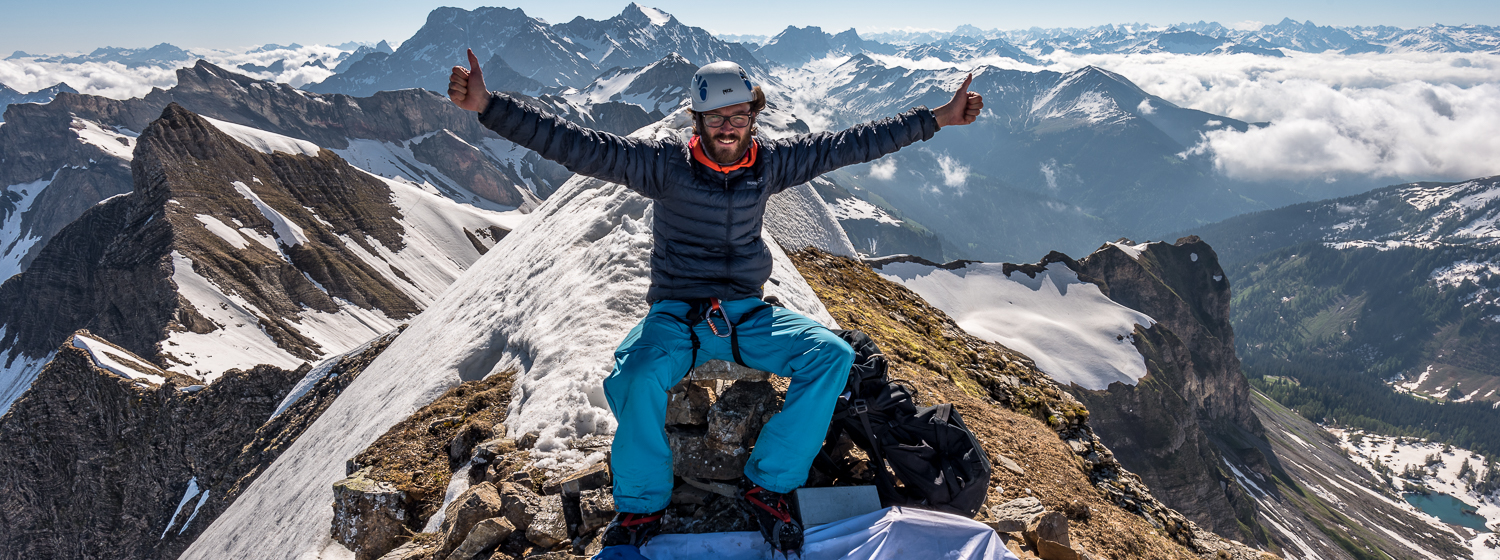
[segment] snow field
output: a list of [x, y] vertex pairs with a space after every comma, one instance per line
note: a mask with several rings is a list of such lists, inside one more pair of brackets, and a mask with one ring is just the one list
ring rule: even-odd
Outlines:
[[1148, 327], [1155, 323], [1154, 319], [1109, 300], [1092, 284], [1080, 281], [1075, 273], [1062, 264], [1053, 263], [1033, 279], [1018, 271], [1006, 277], [999, 263], [977, 263], [953, 271], [914, 263], [892, 263], [877, 270], [883, 277], [906, 286], [952, 317], [966, 332], [985, 340], [1000, 343], [1031, 358], [1038, 368], [1062, 384], [1075, 383], [1089, 390], [1103, 390], [1116, 381], [1132, 386], [1147, 373], [1143, 356], [1134, 348], [1133, 332], [1137, 325]]
[[[618, 185], [574, 177], [481, 259], [408, 327], [283, 455], [183, 554], [183, 559], [268, 557], [330, 558], [342, 548], [330, 545], [327, 529], [331, 520], [332, 483], [344, 477], [344, 463], [395, 424], [458, 383], [514, 368], [516, 385], [506, 424], [512, 436], [535, 430], [541, 434], [534, 451], [538, 466], [559, 471], [603, 460], [603, 456], [568, 449], [568, 440], [590, 434], [609, 434], [616, 426], [603, 397], [601, 382], [611, 369], [613, 349], [648, 309], [643, 296], [649, 284], [650, 206], [647, 200]], [[795, 269], [771, 241], [776, 266], [768, 291], [781, 297], [787, 306], [828, 324], [833, 320]], [[636, 134], [660, 135], [677, 133], [670, 125], [686, 119], [680, 114]]]

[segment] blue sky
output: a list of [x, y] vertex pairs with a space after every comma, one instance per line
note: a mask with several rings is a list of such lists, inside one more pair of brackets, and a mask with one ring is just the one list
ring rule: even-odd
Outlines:
[[[259, 0], [255, 2], [192, 2], [176, 0], [25, 2], [7, 0], [0, 8], [0, 58], [17, 49], [35, 53], [88, 51], [100, 46], [143, 47], [166, 41], [181, 47], [232, 48], [268, 43], [339, 43], [347, 41], [405, 40], [421, 26], [428, 11], [443, 4], [469, 9], [488, 4], [522, 8], [528, 14], [555, 23], [581, 16], [601, 20], [617, 14], [630, 2], [622, 0], [465, 2]], [[1100, 0], [1030, 1], [961, 0], [944, 4], [888, 0], [820, 2], [768, 0], [737, 5], [720, 1], [662, 0], [641, 2], [676, 15], [683, 22], [721, 33], [772, 35], [789, 25], [818, 25], [830, 31], [884, 29], [905, 26], [948, 30], [966, 22], [984, 28], [1064, 27], [1133, 22], [1162, 24], [1202, 20], [1231, 24], [1246, 21], [1274, 23], [1285, 17], [1328, 25], [1389, 25], [1411, 27], [1436, 23], [1500, 25], [1500, 2], [1489, 0], [1327, 0], [1317, 1], [1271, 0], [1248, 2], [1164, 0], [1147, 4]]]

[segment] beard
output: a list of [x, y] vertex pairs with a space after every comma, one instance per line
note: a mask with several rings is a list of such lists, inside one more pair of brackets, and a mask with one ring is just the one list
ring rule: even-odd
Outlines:
[[[716, 162], [720, 164], [732, 164], [742, 158], [750, 144], [751, 139], [750, 128], [738, 129], [730, 133], [724, 133], [717, 130], [712, 131], [710, 135], [703, 136], [707, 154]], [[723, 144], [720, 140], [734, 140], [733, 144]]]

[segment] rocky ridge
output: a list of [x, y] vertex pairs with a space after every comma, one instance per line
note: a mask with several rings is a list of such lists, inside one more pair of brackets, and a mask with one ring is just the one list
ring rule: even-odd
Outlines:
[[177, 70], [178, 85], [166, 90], [154, 90], [142, 98], [120, 100], [61, 92], [51, 103], [13, 105], [6, 111], [7, 124], [0, 129], [0, 239], [0, 272], [6, 277], [26, 269], [49, 239], [93, 204], [132, 189], [129, 167], [137, 136], [172, 102], [206, 117], [312, 143], [335, 151], [355, 166], [375, 174], [421, 185], [460, 202], [496, 210], [529, 209], [570, 175], [566, 170], [502, 139], [480, 126], [472, 114], [454, 107], [444, 97], [419, 90], [383, 92], [367, 98], [311, 94], [280, 84], [252, 79], [199, 60], [195, 66]]
[[[350, 166], [332, 152], [307, 144], [296, 153], [254, 148], [212, 122], [172, 103], [137, 139], [133, 192], [89, 209], [46, 245], [32, 268], [0, 285], [0, 315], [7, 366], [41, 360], [73, 330], [86, 328], [161, 367], [208, 381], [231, 368], [267, 363], [289, 368], [355, 347], [415, 314], [500, 236], [494, 215], [461, 206], [402, 183], [383, 180]], [[5, 382], [20, 391], [30, 382], [9, 371]], [[274, 142], [296, 146], [290, 139], [268, 138]], [[427, 220], [435, 211], [443, 221]]]

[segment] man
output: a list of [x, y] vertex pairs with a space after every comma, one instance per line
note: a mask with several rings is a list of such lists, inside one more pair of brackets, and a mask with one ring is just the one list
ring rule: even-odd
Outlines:
[[448, 95], [458, 107], [480, 113], [479, 121], [499, 134], [577, 173], [624, 185], [654, 202], [652, 281], [646, 296], [652, 309], [616, 349], [614, 372], [603, 382], [608, 402], [618, 421], [611, 458], [617, 516], [604, 533], [605, 547], [638, 547], [657, 532], [674, 485], [672, 459], [664, 427], [669, 390], [692, 368], [712, 359], [723, 359], [791, 378], [782, 410], [765, 424], [745, 467], [742, 500], [755, 515], [766, 540], [779, 552], [801, 551], [802, 531], [784, 496], [802, 485], [823, 441], [836, 400], [844, 388], [853, 356], [851, 348], [818, 322], [762, 301], [762, 285], [771, 277], [772, 257], [760, 233], [765, 206], [771, 195], [846, 165], [871, 161], [934, 134], [941, 127], [974, 123], [983, 105], [981, 96], [967, 91], [972, 76], [966, 79], [951, 101], [935, 110], [918, 107], [898, 116], [836, 133], [806, 134], [779, 140], [756, 138], [754, 122], [766, 103], [765, 95], [736, 63], [720, 62], [701, 67], [690, 86], [694, 133], [688, 141], [626, 138], [581, 127], [516, 102], [510, 95], [486, 91], [477, 58], [469, 51], [469, 69], [453, 67]]

